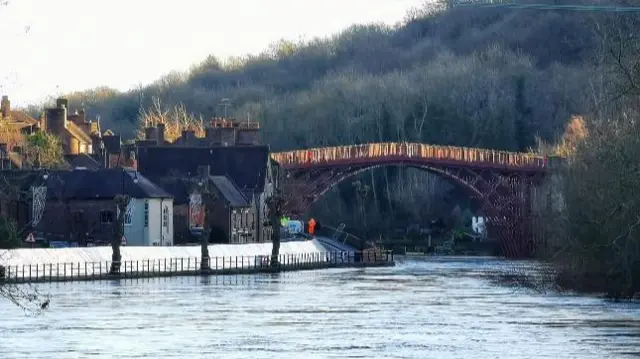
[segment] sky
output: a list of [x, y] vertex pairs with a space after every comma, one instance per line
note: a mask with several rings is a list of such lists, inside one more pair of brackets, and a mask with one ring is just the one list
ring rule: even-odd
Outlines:
[[153, 0], [1, 0], [0, 7], [0, 94], [9, 95], [13, 104], [21, 106], [40, 103], [49, 96], [106, 85], [123, 91], [131, 88], [150, 83], [173, 70], [185, 71], [211, 54], [223, 59], [228, 57], [260, 52], [270, 44], [281, 39], [293, 40], [327, 36], [339, 32], [353, 24], [379, 22], [394, 24], [402, 19], [410, 8], [418, 6], [426, 0]]

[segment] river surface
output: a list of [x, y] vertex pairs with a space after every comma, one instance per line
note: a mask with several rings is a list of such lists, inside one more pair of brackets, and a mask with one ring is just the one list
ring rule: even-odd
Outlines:
[[450, 358], [518, 358], [618, 358], [637, 357], [640, 353], [640, 304], [613, 304], [596, 298], [530, 292], [496, 284], [486, 274], [498, 271], [509, 271], [514, 264], [507, 261], [487, 258], [401, 259], [394, 268], [348, 269], [293, 272], [281, 274], [214, 277], [182, 277], [139, 280], [42, 284], [37, 288], [51, 295], [51, 308], [41, 316], [27, 316], [4, 300], [0, 301], [0, 359], [35, 358], [39, 359], [84, 358]]

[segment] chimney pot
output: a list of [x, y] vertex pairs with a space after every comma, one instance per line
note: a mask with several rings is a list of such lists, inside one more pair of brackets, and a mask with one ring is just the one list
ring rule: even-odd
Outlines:
[[56, 101], [57, 108], [64, 108], [68, 110], [69, 108], [68, 103], [68, 99], [64, 98], [58, 98]]
[[165, 135], [165, 124], [161, 123], [157, 124], [157, 132], [156, 137], [158, 146], [159, 145], [164, 145], [165, 139], [164, 141]]
[[0, 108], [1, 116], [2, 118], [6, 118], [10, 117], [11, 112], [10, 103], [8, 96], [4, 95], [3, 94], [0, 104]]

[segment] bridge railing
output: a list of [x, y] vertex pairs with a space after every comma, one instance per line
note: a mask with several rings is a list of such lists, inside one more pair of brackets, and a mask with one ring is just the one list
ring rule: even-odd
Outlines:
[[508, 167], [526, 167], [543, 168], [548, 164], [544, 156], [527, 153], [521, 153], [475, 148], [430, 145], [417, 143], [390, 143], [378, 143], [340, 146], [321, 148], [315, 148], [282, 152], [272, 154], [272, 158], [282, 165], [318, 164], [357, 159], [376, 159], [392, 157], [399, 157], [436, 160], [498, 165]]

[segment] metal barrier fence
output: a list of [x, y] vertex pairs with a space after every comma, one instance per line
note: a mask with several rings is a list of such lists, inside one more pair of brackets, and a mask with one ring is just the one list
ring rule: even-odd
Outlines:
[[[98, 262], [57, 263], [8, 266], [0, 267], [0, 281], [13, 282], [20, 282], [76, 280], [87, 280], [114, 277], [110, 272], [112, 261]], [[393, 264], [393, 255], [391, 251], [376, 250], [363, 252], [322, 252], [280, 255], [276, 269], [285, 270], [338, 267], [359, 264]], [[161, 259], [127, 260], [121, 262], [119, 276], [124, 278], [181, 275], [202, 273], [201, 258], [197, 257], [188, 258], [167, 258]], [[212, 274], [221, 273], [251, 273], [274, 268], [270, 263], [271, 255], [257, 255], [253, 256], [209, 257], [209, 267], [204, 269]]]

